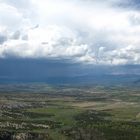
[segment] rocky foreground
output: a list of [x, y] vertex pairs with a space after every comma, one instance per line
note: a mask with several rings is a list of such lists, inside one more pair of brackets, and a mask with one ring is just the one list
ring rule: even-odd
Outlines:
[[25, 133], [21, 133], [7, 132], [8, 131], [5, 132], [1, 131], [0, 134], [0, 140], [50, 140], [49, 135], [46, 133], [29, 133], [31, 132]]

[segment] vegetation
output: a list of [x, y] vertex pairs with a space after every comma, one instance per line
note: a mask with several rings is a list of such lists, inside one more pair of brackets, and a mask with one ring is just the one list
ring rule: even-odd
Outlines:
[[113, 87], [91, 86], [83, 87], [59, 86], [53, 87], [48, 85], [44, 85], [40, 84], [36, 85], [29, 84], [27, 85], [0, 85], [1, 89], [0, 90], [1, 94], [0, 95], [0, 140], [139, 140], [140, 138], [140, 91], [139, 87]]

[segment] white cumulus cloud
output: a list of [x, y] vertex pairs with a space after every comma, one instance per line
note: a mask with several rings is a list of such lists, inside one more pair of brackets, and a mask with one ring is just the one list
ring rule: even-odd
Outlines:
[[12, 57], [25, 58], [29, 58], [70, 59], [77, 62], [96, 64], [140, 64], [140, 19], [140, 13], [138, 10], [131, 8], [128, 9], [117, 6], [119, 1], [113, 0], [102, 1], [102, 0], [89, 1], [77, 0], [27, 0], [20, 0], [15, 2], [14, 0], [0, 0], [0, 57], [3, 58]]

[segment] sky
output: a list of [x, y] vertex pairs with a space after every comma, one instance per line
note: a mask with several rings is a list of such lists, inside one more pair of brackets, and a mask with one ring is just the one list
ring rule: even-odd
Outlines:
[[136, 77], [135, 81], [140, 81], [140, 9], [140, 4], [139, 0], [0, 0], [0, 82], [13, 80], [24, 81], [48, 81], [45, 79], [60, 81], [71, 79], [77, 77], [83, 77], [82, 80], [88, 81], [92, 77], [92, 81], [101, 80], [108, 77], [102, 78], [102, 75], [134, 75], [130, 78]]
[[67, 60], [73, 63], [91, 64], [106, 65], [113, 65], [140, 64], [140, 9], [139, 11], [140, 4], [139, 0], [93, 0], [17, 0], [0, 0], [0, 59], [12, 58], [23, 59], [32, 59], [61, 60], [59, 61]]

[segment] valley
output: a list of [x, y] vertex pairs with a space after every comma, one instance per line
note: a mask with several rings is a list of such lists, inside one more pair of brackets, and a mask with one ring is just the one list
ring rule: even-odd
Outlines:
[[73, 86], [69, 85], [53, 86], [45, 84], [17, 84], [13, 85], [0, 85], [0, 140], [66, 140], [140, 140], [140, 87], [134, 87], [114, 86], [110, 87], [93, 85], [94, 86]]

